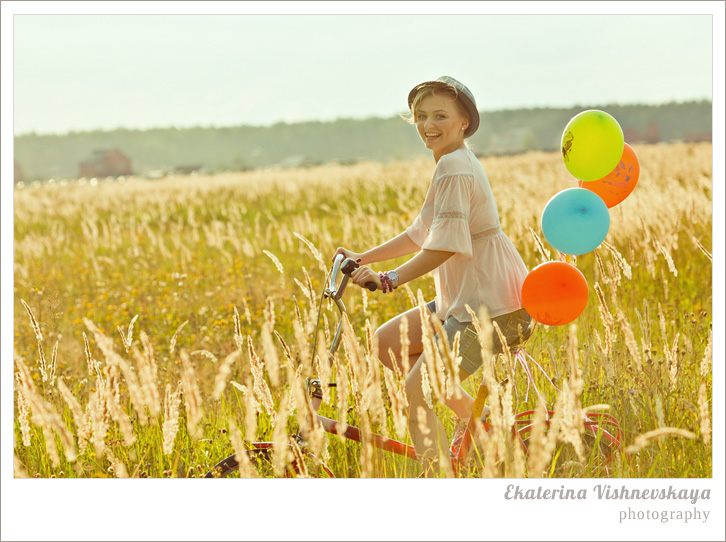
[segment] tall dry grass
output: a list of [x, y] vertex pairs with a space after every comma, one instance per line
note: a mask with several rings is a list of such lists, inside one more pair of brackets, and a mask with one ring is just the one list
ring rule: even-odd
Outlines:
[[[419, 212], [433, 167], [431, 161], [260, 171], [216, 176], [26, 189], [15, 191], [15, 476], [200, 476], [221, 458], [235, 454], [241, 459], [250, 441], [274, 441], [272, 474], [279, 475], [308, 452], [328, 464], [340, 477], [417, 476], [417, 464], [323, 432], [313, 421], [313, 406], [305, 391], [305, 378], [315, 376], [338, 387], [323, 387], [322, 413], [371, 432], [405, 440], [408, 404], [401, 374], [383, 368], [374, 355], [373, 330], [390, 317], [433, 297], [433, 283], [425, 276], [390, 297], [351, 288], [344, 299], [349, 311], [341, 348], [329, 365], [326, 352], [337, 324], [335, 308], [319, 299], [330, 256], [338, 245], [364, 250], [400, 233]], [[611, 230], [603, 246], [575, 261], [590, 283], [591, 301], [574, 326], [538, 328], [526, 347], [552, 381], [533, 368], [533, 383], [507, 352], [463, 384], [472, 394], [482, 379], [489, 385], [492, 431], [483, 436], [469, 476], [604, 476], [582, 441], [582, 418], [589, 405], [601, 405], [621, 422], [626, 450], [610, 467], [609, 475], [633, 477], [690, 477], [711, 475], [711, 146], [705, 143], [637, 147], [642, 173], [636, 192], [611, 211]], [[559, 255], [539, 237], [539, 217], [548, 199], [558, 191], [572, 186], [558, 154], [534, 153], [520, 156], [482, 159], [496, 195], [503, 227], [531, 267]], [[441, 400], [457, 387], [456, 341], [443, 351], [437, 351], [427, 329], [427, 394], [449, 431], [453, 425]], [[541, 420], [545, 413], [532, 384], [555, 413], [549, 430], [537, 427], [529, 438], [529, 456], [508, 436], [514, 413], [531, 408]], [[311, 434], [306, 450], [287, 438], [298, 425]], [[255, 465], [242, 461], [242, 473], [252, 476]], [[313, 476], [321, 473], [315, 462], [304, 461]], [[319, 319], [320, 327], [316, 348], [311, 341]]]

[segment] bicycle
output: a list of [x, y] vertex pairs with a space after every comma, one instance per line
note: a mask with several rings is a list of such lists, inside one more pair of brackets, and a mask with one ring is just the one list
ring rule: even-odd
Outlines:
[[[622, 448], [620, 425], [614, 417], [601, 413], [589, 413], [584, 420], [585, 432], [582, 438], [596, 458], [598, 466], [605, 467]], [[339, 312], [339, 322], [328, 352], [328, 362], [331, 362], [340, 345], [342, 336], [343, 316], [347, 313], [342, 298], [353, 270], [359, 266], [351, 259], [345, 259], [340, 253], [335, 259], [324, 285], [321, 300], [321, 307], [324, 299], [332, 300]], [[478, 389], [471, 415], [462, 439], [450, 451], [451, 468], [455, 476], [459, 474], [473, 444], [476, 430], [475, 423], [481, 423], [485, 433], [491, 430], [490, 421], [481, 417], [489, 392], [487, 385], [483, 381]], [[323, 384], [335, 389], [335, 382], [324, 384], [317, 378], [308, 378], [305, 383], [315, 416], [315, 422], [327, 432], [353, 441], [362, 442], [363, 438], [360, 428], [317, 414], [323, 399]], [[331, 477], [336, 477], [326, 463], [305, 449], [305, 436], [301, 429], [289, 438], [296, 443], [287, 445], [294, 450], [293, 459], [285, 468], [283, 477], [309, 476], [309, 470], [305, 463], [305, 458], [309, 459], [319, 473]], [[249, 460], [262, 476], [274, 473], [273, 462], [273, 442], [252, 442], [247, 452]], [[515, 415], [511, 428], [512, 436], [527, 454], [530, 436], [535, 428], [535, 410], [528, 410]], [[368, 433], [365, 437], [375, 448], [415, 460], [419, 459], [413, 446], [375, 433]], [[219, 462], [206, 474], [204, 478], [226, 477], [239, 470], [239, 464], [235, 453]], [[545, 426], [549, 428], [554, 411], [545, 410]], [[373, 292], [376, 288], [375, 283], [369, 283], [365, 286]], [[522, 346], [513, 352], [516, 356], [523, 351]], [[317, 344], [317, 329], [314, 344]], [[563, 457], [563, 462], [567, 464], [567, 458]]]

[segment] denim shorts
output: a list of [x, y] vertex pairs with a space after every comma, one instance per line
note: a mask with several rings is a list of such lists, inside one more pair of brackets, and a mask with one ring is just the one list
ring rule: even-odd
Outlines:
[[[476, 330], [471, 322], [461, 322], [450, 316], [443, 323], [443, 328], [446, 333], [449, 344], [451, 344], [457, 331], [461, 332], [459, 346], [459, 355], [462, 359], [460, 369], [469, 374], [476, 372], [483, 364], [481, 347]], [[520, 325], [522, 338], [526, 340], [531, 336], [533, 320], [524, 308], [495, 317], [491, 320], [497, 323], [510, 348], [520, 343]], [[500, 354], [503, 350], [499, 335], [493, 329], [492, 338], [492, 354]], [[431, 301], [426, 305], [435, 315], [435, 301]], [[438, 341], [440, 335], [436, 334], [435, 338]]]

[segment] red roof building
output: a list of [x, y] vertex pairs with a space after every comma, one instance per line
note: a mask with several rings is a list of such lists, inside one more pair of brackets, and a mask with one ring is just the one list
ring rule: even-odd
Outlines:
[[15, 185], [24, 181], [23, 173], [21, 168], [18, 162], [14, 162], [14, 179]]
[[97, 150], [93, 152], [93, 156], [79, 165], [79, 177], [84, 177], [86, 178], [128, 175], [132, 174], [130, 159], [125, 155], [116, 149], [109, 149], [107, 150]]

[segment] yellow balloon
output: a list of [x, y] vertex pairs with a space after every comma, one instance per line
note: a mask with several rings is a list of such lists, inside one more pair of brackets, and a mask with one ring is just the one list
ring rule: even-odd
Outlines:
[[624, 149], [624, 138], [622, 129], [616, 120], [608, 113], [598, 110], [587, 110], [573, 117], [566, 126], [562, 136], [561, 149], [564, 163], [568, 170], [574, 177], [583, 181], [592, 181], [600, 179], [607, 175], [618, 165]]

